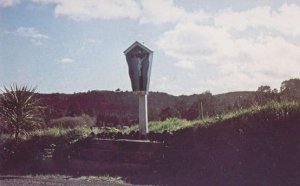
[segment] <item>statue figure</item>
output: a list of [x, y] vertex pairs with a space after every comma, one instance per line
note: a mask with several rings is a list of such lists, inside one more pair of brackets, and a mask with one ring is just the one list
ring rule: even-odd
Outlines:
[[146, 91], [147, 87], [148, 77], [149, 59], [149, 53], [140, 47], [138, 46], [137, 46], [131, 50], [126, 56], [126, 58], [129, 68], [129, 73], [131, 81], [133, 91]]

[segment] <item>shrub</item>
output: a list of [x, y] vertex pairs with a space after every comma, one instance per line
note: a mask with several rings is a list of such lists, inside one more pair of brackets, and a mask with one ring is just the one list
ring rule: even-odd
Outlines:
[[84, 138], [88, 137], [88, 136], [91, 132], [92, 131], [88, 128], [80, 127], [82, 128], [75, 128], [67, 132], [64, 136], [65, 139], [70, 143], [72, 143]]
[[9, 88], [4, 87], [3, 94], [0, 101], [0, 114], [2, 126], [6, 127], [8, 133], [14, 134], [16, 142], [17, 140], [18, 142], [19, 134], [27, 134], [27, 132], [35, 129], [40, 127], [42, 123], [41, 114], [42, 107], [40, 105], [39, 101], [35, 97], [35, 89], [29, 88], [26, 86], [20, 86], [14, 85]]
[[50, 121], [50, 126], [48, 127], [68, 128], [73, 128], [77, 127], [82, 126], [90, 127], [95, 125], [95, 122], [93, 118], [85, 114], [84, 114], [80, 116], [71, 117], [69, 116], [56, 119], [54, 119]]

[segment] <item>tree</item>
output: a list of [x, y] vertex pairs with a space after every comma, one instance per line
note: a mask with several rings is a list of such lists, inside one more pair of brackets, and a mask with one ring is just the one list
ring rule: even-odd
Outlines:
[[260, 92], [267, 93], [271, 93], [271, 91], [272, 91], [270, 86], [266, 85], [262, 85], [258, 87], [257, 91]]
[[179, 99], [174, 106], [174, 108], [176, 112], [178, 117], [180, 118], [184, 118], [186, 114], [187, 110], [187, 106], [188, 107], [185, 101], [181, 98], [179, 98]]
[[191, 106], [187, 111], [185, 115], [185, 119], [192, 120], [199, 118], [203, 119], [204, 116], [202, 115], [210, 116], [215, 114], [215, 103], [216, 101], [214, 97], [210, 92], [211, 91], [206, 91], [204, 92], [198, 96], [198, 100], [194, 102]]
[[292, 79], [284, 81], [281, 84], [280, 91], [282, 92], [290, 90], [295, 90], [300, 89], [300, 79], [296, 78], [294, 79]]
[[98, 115], [96, 119], [96, 126], [100, 127], [109, 126], [114, 126], [120, 124], [121, 124], [121, 119], [119, 115], [112, 113], [102, 113], [98, 114]]
[[175, 109], [171, 107], [168, 107], [164, 109], [163, 108], [159, 115], [160, 119], [164, 121], [165, 120], [172, 117], [178, 117], [179, 114], [178, 113]]
[[292, 99], [299, 98], [300, 96], [300, 79], [294, 78], [296, 79], [292, 79], [284, 81], [281, 84], [280, 91], [283, 96], [288, 99]]
[[198, 103], [194, 103], [189, 109], [186, 113], [185, 115], [185, 119], [192, 120], [197, 119], [195, 118], [200, 118], [200, 110], [198, 105], [199, 105]]
[[259, 86], [256, 92], [255, 97], [255, 102], [261, 105], [268, 103], [266, 102], [275, 101], [280, 101], [280, 95], [278, 94], [278, 90], [276, 88], [272, 90], [270, 86], [266, 85], [262, 85], [260, 86]]
[[2, 91], [2, 97], [0, 101], [0, 115], [7, 129], [12, 135], [14, 134], [15, 139], [17, 142], [20, 134], [26, 134], [28, 132], [41, 126], [42, 120], [41, 114], [42, 108], [39, 103], [39, 102], [35, 97], [35, 88], [29, 88], [26, 86], [20, 86], [14, 85], [9, 88], [5, 87]]
[[149, 107], [148, 114], [149, 121], [156, 121], [160, 120], [160, 115], [159, 117], [160, 110], [156, 108], [152, 107]]

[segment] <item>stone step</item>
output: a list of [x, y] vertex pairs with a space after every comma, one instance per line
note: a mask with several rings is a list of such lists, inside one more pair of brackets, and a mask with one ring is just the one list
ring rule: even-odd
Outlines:
[[108, 162], [95, 161], [76, 159], [72, 159], [70, 160], [69, 161], [69, 169], [71, 172], [75, 172], [79, 173], [84, 172], [98, 172], [98, 173], [102, 171], [107, 173], [108, 172], [120, 172], [124, 171], [125, 172], [136, 172], [147, 171], [151, 169], [148, 165], [136, 163], [126, 163], [112, 162], [108, 163]]
[[137, 152], [130, 151], [126, 151], [114, 150], [116, 151], [111, 150], [107, 150], [92, 148], [87, 148], [85, 149], [80, 149], [74, 157], [72, 158], [76, 158], [86, 160], [95, 160], [105, 162], [132, 162], [145, 163], [149, 160], [155, 155], [154, 152], [150, 152], [136, 151]]
[[152, 152], [160, 150], [163, 146], [162, 143], [158, 142], [152, 142], [144, 140], [134, 140], [120, 139], [116, 140], [108, 139], [94, 139], [85, 143], [85, 147], [101, 149], [110, 150], [117, 150], [134, 151]]

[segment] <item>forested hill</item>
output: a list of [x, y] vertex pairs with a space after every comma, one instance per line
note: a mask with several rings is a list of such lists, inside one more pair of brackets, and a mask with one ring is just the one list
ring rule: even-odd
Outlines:
[[[258, 87], [257, 91], [252, 91], [232, 92], [223, 94], [213, 95], [208, 91], [201, 94], [175, 96], [159, 92], [150, 92], [148, 96], [148, 106], [149, 120], [163, 120], [170, 117], [184, 118], [190, 120], [203, 117], [221, 114], [237, 109], [250, 107], [254, 104], [264, 104], [271, 101], [292, 100], [300, 100], [300, 79], [291, 79], [282, 82], [280, 90], [273, 89], [269, 86], [265, 85]], [[89, 91], [85, 93], [63, 94], [53, 93], [55, 94], [36, 94], [46, 108], [45, 117], [45, 121], [70, 116], [72, 117], [84, 115], [96, 118], [96, 123], [117, 125], [116, 124], [126, 125], [137, 122], [138, 116], [138, 97], [131, 92], [115, 91]]]
[[[38, 97], [47, 108], [47, 114], [49, 119], [53, 119], [68, 116], [78, 116], [85, 114], [91, 116], [108, 115], [117, 117], [120, 120], [127, 121], [136, 120], [138, 116], [138, 97], [131, 92], [97, 91], [90, 91], [86, 93], [64, 94], [55, 93], [53, 94], [38, 94]], [[216, 95], [214, 96], [208, 92], [202, 94], [198, 94], [187, 96], [175, 96], [164, 93], [156, 92], [151, 92], [148, 96], [149, 118], [151, 120], [158, 120], [173, 116], [191, 119], [198, 116], [198, 112], [190, 115], [189, 112], [193, 112], [202, 101], [202, 106], [205, 114], [209, 115], [225, 111], [243, 103], [240, 101], [250, 100], [255, 94], [255, 92], [238, 92]]]
[[[57, 118], [65, 116], [74, 116], [83, 114], [87, 114], [91, 116], [95, 116], [99, 114], [113, 114], [131, 117], [136, 117], [138, 112], [138, 97], [131, 92], [125, 92], [117, 91], [119, 92], [109, 91], [90, 91], [86, 93], [62, 94], [57, 93], [53, 94], [38, 94], [39, 98], [44, 105], [48, 107], [48, 109], [51, 114], [51, 118]], [[151, 92], [148, 97], [149, 110], [160, 110], [169, 106], [173, 106], [176, 101], [176, 97], [165, 93], [153, 93]]]

